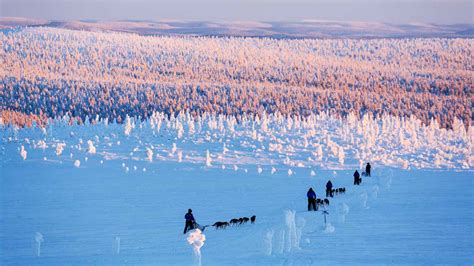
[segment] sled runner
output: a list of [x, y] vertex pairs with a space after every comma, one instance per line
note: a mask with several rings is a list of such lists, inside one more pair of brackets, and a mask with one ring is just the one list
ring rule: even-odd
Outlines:
[[205, 228], [210, 226], [211, 225], [207, 225], [203, 226], [195, 222], [194, 223], [194, 229], [200, 229], [203, 233], [205, 229]]

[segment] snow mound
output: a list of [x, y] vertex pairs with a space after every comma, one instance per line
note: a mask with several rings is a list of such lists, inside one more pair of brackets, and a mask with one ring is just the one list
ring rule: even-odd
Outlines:
[[335, 232], [335, 228], [331, 223], [327, 223], [324, 227], [323, 232], [326, 233], [333, 233]]

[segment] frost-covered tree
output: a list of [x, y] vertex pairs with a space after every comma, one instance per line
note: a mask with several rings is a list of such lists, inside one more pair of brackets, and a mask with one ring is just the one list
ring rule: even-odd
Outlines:
[[[303, 40], [244, 38], [189, 38], [158, 36], [140, 36], [132, 34], [78, 31], [37, 27], [1, 34], [2, 64], [0, 71], [0, 115], [3, 123], [25, 126], [44, 125], [48, 118], [68, 116], [70, 124], [97, 123], [99, 117], [123, 123], [127, 116], [149, 118], [157, 110], [168, 116], [187, 112], [191, 118], [207, 112], [217, 115], [237, 115], [251, 113], [258, 116], [262, 131], [266, 126], [264, 115], [280, 112], [284, 117], [292, 117], [281, 131], [299, 128], [305, 123], [301, 118], [315, 112], [325, 111], [342, 116], [352, 113], [354, 118], [371, 112], [374, 116], [389, 114], [404, 117], [415, 116], [427, 125], [434, 118], [442, 128], [452, 128], [455, 119], [459, 119], [466, 128], [472, 123], [471, 97], [472, 75], [471, 49], [473, 40], [468, 38], [394, 39]], [[214, 129], [227, 130], [233, 129], [213, 120]]]
[[128, 115], [126, 116], [125, 125], [124, 134], [127, 136], [129, 136], [132, 130], [133, 126], [133, 125], [129, 116]]
[[23, 145], [22, 144], [20, 151], [20, 155], [23, 160], [26, 160], [27, 156], [27, 152]]
[[177, 150], [177, 146], [176, 143], [173, 143], [172, 145], [171, 154], [174, 155], [175, 154]]
[[211, 167], [212, 165], [212, 161], [209, 150], [206, 150], [206, 165], [207, 167]]
[[340, 165], [344, 165], [345, 155], [345, 153], [343, 147], [339, 146], [338, 155], [338, 160]]
[[147, 159], [150, 163], [151, 162], [153, 161], [153, 150], [151, 148], [147, 147], [146, 149], [146, 153]]
[[95, 147], [93, 142], [90, 140], [87, 141], [88, 147], [88, 153], [91, 154], [95, 154], [96, 152], [96, 147]]

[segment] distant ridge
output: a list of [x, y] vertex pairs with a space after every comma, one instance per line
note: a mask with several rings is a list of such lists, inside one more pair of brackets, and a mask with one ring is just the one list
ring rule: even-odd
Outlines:
[[0, 29], [8, 29], [27, 26], [34, 27], [38, 26], [91, 31], [109, 31], [133, 33], [144, 35], [179, 35], [202, 36], [228, 36], [251, 37], [290, 38], [398, 38], [415, 37], [426, 38], [439, 37], [452, 38], [456, 37], [465, 38], [474, 38], [474, 24], [455, 24], [449, 25], [418, 23], [402, 24], [396, 24], [373, 22], [347, 22], [316, 20], [305, 20], [297, 22], [268, 22], [246, 21], [191, 21], [173, 20], [151, 21], [123, 20], [110, 21], [90, 20], [58, 21], [52, 21], [22, 18], [5, 17], [0, 19]]

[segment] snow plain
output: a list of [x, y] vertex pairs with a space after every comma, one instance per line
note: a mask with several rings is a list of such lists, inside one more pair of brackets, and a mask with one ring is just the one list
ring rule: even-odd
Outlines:
[[[54, 121], [45, 129], [24, 129], [2, 128], [0, 198], [0, 262], [4, 265], [98, 264], [225, 265], [255, 264], [259, 265], [384, 264], [474, 264], [473, 212], [472, 131], [449, 131], [422, 126], [419, 122], [386, 117], [382, 119], [340, 120], [323, 115], [305, 121], [273, 116], [236, 122], [229, 118], [209, 116], [193, 122], [184, 114], [171, 121], [160, 115], [141, 123], [130, 118], [125, 126], [101, 121], [95, 125], [69, 126], [60, 120]], [[182, 232], [184, 224], [183, 215], [191, 207], [198, 222], [203, 225], [256, 214], [258, 222], [219, 230], [208, 228], [204, 231], [206, 239], [201, 249], [201, 261], [197, 259]], [[336, 187], [346, 187], [347, 193], [331, 198], [327, 226], [321, 211], [307, 212], [306, 192], [310, 186], [323, 198], [324, 186], [329, 178]], [[361, 186], [352, 186], [352, 172], [370, 159], [373, 166], [373, 176], [364, 178]], [[362, 126], [368, 130], [356, 131]]]

